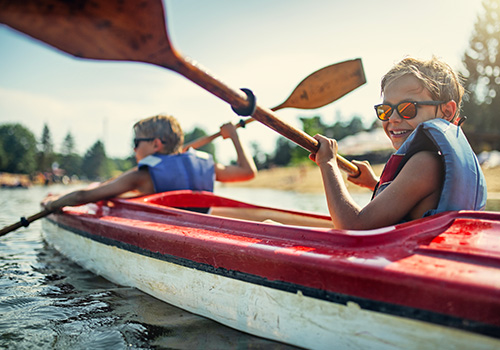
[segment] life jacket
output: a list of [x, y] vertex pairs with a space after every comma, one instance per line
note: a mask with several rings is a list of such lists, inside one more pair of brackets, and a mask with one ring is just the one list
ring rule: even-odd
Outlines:
[[373, 198], [379, 194], [394, 180], [408, 160], [416, 153], [423, 151], [438, 151], [442, 158], [444, 167], [443, 183], [440, 197], [437, 207], [426, 212], [423, 216], [427, 216], [447, 211], [464, 210], [483, 210], [486, 204], [487, 192], [485, 179], [478, 160], [461, 129], [455, 125], [441, 118], [436, 118], [418, 125], [413, 132], [398, 150], [388, 161], [381, 175], [380, 181], [375, 190]]
[[208, 191], [213, 192], [215, 177], [215, 173], [213, 157], [207, 153], [195, 150], [191, 148], [183, 153], [171, 155], [158, 154], [150, 155], [138, 162], [138, 169], [148, 168], [151, 177], [154, 185], [155, 192], [161, 192], [179, 190], [187, 190]]

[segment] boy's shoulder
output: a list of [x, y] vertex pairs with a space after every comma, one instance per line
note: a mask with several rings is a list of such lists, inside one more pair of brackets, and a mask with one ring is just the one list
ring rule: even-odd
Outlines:
[[140, 160], [138, 163], [139, 168], [144, 166], [153, 167], [157, 165], [162, 161], [161, 157], [160, 157], [156, 155], [150, 155]]

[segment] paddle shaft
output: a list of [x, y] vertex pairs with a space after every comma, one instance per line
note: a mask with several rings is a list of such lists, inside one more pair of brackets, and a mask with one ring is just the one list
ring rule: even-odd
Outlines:
[[[159, 60], [151, 59], [150, 63], [175, 71], [206, 90], [214, 95], [230, 104], [234, 109], [243, 109], [249, 106], [246, 94], [240, 90], [235, 90], [225, 84], [211, 75], [205, 70], [200, 69], [199, 65], [195, 65], [184, 58], [175, 51], [172, 52], [176, 55], [175, 65], [170, 57], [167, 62], [161, 62], [161, 57], [157, 56]], [[298, 145], [315, 154], [319, 148], [319, 142], [306, 133], [282, 121], [271, 109], [263, 108], [257, 104], [255, 111], [252, 115], [252, 117]], [[337, 154], [337, 161], [340, 168], [349, 174], [355, 176], [359, 175], [359, 168], [341, 156]]]
[[[201, 147], [211, 142], [215, 139], [221, 136], [221, 132], [220, 131], [209, 136], [201, 137], [188, 143], [184, 144], [183, 151], [184, 152], [188, 150], [186, 149], [192, 148], [196, 149]], [[255, 119], [251, 117], [249, 118], [240, 120], [235, 126], [237, 128], [244, 127], [255, 120]], [[270, 110], [274, 111], [279, 110], [280, 108], [275, 107]], [[283, 108], [285, 107], [280, 107]]]
[[46, 216], [50, 214], [53, 211], [47, 210], [43, 210], [38, 213], [31, 216], [27, 218], [22, 217], [19, 222], [16, 223], [6, 227], [0, 230], [0, 236], [2, 236], [17, 229], [21, 227], [28, 227], [30, 223]]

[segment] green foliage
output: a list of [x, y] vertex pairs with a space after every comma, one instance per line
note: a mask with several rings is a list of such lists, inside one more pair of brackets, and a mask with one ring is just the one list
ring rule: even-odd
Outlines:
[[464, 54], [463, 61], [465, 68], [463, 75], [466, 79], [465, 84], [466, 92], [470, 92], [464, 98], [463, 110], [462, 115], [469, 117], [463, 127], [474, 149], [478, 152], [486, 148], [500, 149], [500, 57], [499, 53], [500, 47], [500, 5], [498, 0], [483, 0], [483, 11], [478, 15], [468, 48]]
[[37, 142], [32, 132], [20, 124], [5, 124], [0, 126], [0, 167], [1, 165], [0, 171], [12, 173], [27, 174], [31, 174], [36, 170], [35, 159]]
[[68, 132], [64, 139], [63, 143], [62, 144], [61, 154], [64, 155], [70, 155], [74, 153], [75, 149], [75, 142], [73, 136], [70, 132]]
[[0, 169], [3, 169], [7, 167], [7, 153], [4, 149], [2, 144], [0, 142]]
[[[184, 143], [186, 144], [190, 142], [198, 139], [202, 137], [207, 136], [207, 133], [202, 129], [198, 127], [195, 127], [192, 131], [184, 134]], [[214, 158], [215, 160], [215, 148], [214, 144], [211, 142], [197, 149], [211, 154]]]
[[65, 137], [63, 141], [61, 149], [61, 153], [57, 157], [57, 162], [59, 163], [59, 167], [64, 170], [66, 175], [71, 176], [75, 175], [79, 176], [81, 173], [82, 157], [75, 153], [75, 143], [72, 133], [68, 132]]
[[303, 126], [302, 127], [303, 131], [312, 136], [316, 135], [317, 134], [324, 134], [326, 129], [327, 129], [327, 125], [323, 124], [323, 123], [320, 116], [315, 116], [311, 118], [300, 117], [299, 119], [301, 120]]
[[278, 166], [285, 166], [289, 164], [292, 158], [292, 153], [294, 148], [297, 147], [296, 145], [287, 139], [281, 137], [277, 139], [276, 148], [272, 163]]
[[37, 169], [44, 171], [50, 171], [52, 167], [52, 163], [55, 161], [56, 157], [54, 153], [54, 149], [51, 134], [47, 124], [44, 124], [44, 126], [40, 143], [40, 148], [37, 154]]
[[59, 167], [64, 170], [66, 175], [71, 176], [75, 175], [79, 176], [81, 174], [82, 158], [81, 156], [75, 153], [69, 153], [71, 154], [63, 155], [59, 155], [58, 159]]
[[90, 180], [102, 181], [110, 177], [114, 167], [107, 157], [105, 151], [104, 145], [99, 139], [86, 153], [82, 161], [82, 174]]
[[[347, 136], [352, 135], [365, 130], [361, 118], [357, 116], [353, 117], [348, 123], [338, 122], [332, 125], [328, 125], [323, 123], [320, 116], [316, 116], [309, 118], [301, 117], [300, 119], [303, 125], [303, 131], [312, 136], [319, 134], [339, 140]], [[275, 153], [271, 161], [271, 163], [278, 166], [297, 165], [307, 162], [309, 162], [309, 156], [310, 152], [284, 138], [279, 138], [277, 142]]]
[[337, 122], [331, 126], [325, 128], [323, 135], [328, 136], [326, 137], [334, 138], [338, 141], [348, 136], [353, 135], [365, 130], [363, 123], [360, 117], [354, 116], [349, 123]]
[[113, 162], [113, 166], [117, 171], [121, 172], [124, 172], [130, 169], [136, 165], [136, 163], [135, 158], [126, 158], [124, 159], [115, 158], [111, 159], [112, 164]]

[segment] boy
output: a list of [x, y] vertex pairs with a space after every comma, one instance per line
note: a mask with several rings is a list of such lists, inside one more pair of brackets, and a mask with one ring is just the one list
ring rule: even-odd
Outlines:
[[221, 127], [221, 135], [225, 138], [231, 138], [237, 154], [237, 165], [226, 166], [214, 162], [211, 155], [191, 149], [182, 154], [182, 149], [184, 138], [182, 130], [176, 119], [167, 115], [159, 115], [138, 121], [134, 126], [134, 150], [138, 166], [122, 174], [116, 178], [100, 184], [96, 187], [72, 192], [65, 195], [46, 198], [43, 203], [46, 209], [56, 210], [65, 206], [75, 206], [117, 196], [129, 191], [135, 191], [137, 195], [145, 195], [160, 192], [187, 189], [196, 190], [213, 191], [214, 181], [228, 182], [249, 180], [254, 177], [257, 171], [253, 159], [247, 154], [240, 141], [234, 125], [229, 122]]
[[476, 157], [459, 127], [459, 110], [464, 90], [457, 76], [448, 65], [435, 58], [428, 61], [406, 58], [394, 66], [382, 79], [381, 88], [384, 103], [375, 106], [377, 116], [383, 123], [383, 128], [397, 151], [386, 165], [379, 181], [367, 162], [354, 162], [360, 168], [360, 176], [356, 178], [348, 177], [353, 183], [375, 190], [372, 201], [363, 208], [359, 207], [349, 195], [336, 161], [337, 142], [320, 135], [314, 137], [321, 143], [318, 152], [310, 156], [320, 168], [327, 197], [329, 210], [335, 227], [341, 229], [371, 229], [395, 224], [450, 210], [483, 210], [486, 202], [486, 186], [484, 177]]

